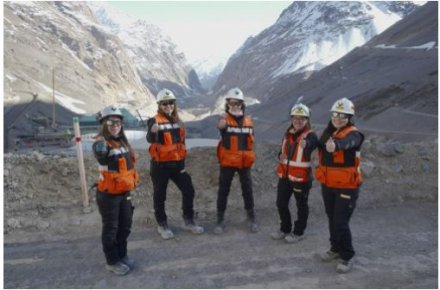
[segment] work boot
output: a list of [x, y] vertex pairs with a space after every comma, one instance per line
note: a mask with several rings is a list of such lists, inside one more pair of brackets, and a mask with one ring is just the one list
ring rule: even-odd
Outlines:
[[336, 272], [341, 273], [346, 273], [350, 271], [353, 267], [354, 261], [354, 259], [352, 258], [348, 260], [340, 260], [337, 265], [336, 268]]
[[292, 233], [290, 234], [285, 237], [285, 241], [288, 243], [296, 243], [302, 240], [304, 237], [303, 235], [299, 236], [300, 235], [296, 235]]
[[204, 232], [204, 228], [200, 226], [196, 225], [194, 221], [190, 219], [185, 219], [183, 228], [188, 231], [189, 231], [194, 234], [201, 234]]
[[255, 214], [253, 210], [248, 210], [247, 212], [247, 216], [249, 224], [249, 228], [252, 233], [255, 233], [259, 231], [259, 227], [257, 223], [256, 222]]
[[271, 234], [271, 238], [275, 240], [279, 240], [284, 239], [287, 235], [287, 234], [279, 230]]
[[216, 226], [214, 230], [214, 233], [218, 235], [222, 234], [224, 231], [225, 226], [224, 223], [224, 212], [218, 212], [217, 215], [217, 222]]
[[160, 223], [157, 229], [158, 233], [160, 234], [162, 238], [166, 240], [174, 238], [174, 234], [173, 233], [169, 228], [166, 222], [161, 224]]
[[126, 265], [120, 261], [112, 265], [106, 265], [105, 268], [109, 271], [113, 272], [114, 274], [122, 276], [122, 275], [126, 275], [130, 270], [129, 266]]
[[331, 250], [328, 251], [320, 255], [321, 261], [324, 262], [329, 262], [333, 260], [338, 259], [340, 257], [338, 253], [334, 252]]
[[134, 260], [127, 256], [125, 256], [125, 257], [121, 259], [121, 262], [126, 265], [131, 269], [133, 269], [135, 265], [135, 264]]

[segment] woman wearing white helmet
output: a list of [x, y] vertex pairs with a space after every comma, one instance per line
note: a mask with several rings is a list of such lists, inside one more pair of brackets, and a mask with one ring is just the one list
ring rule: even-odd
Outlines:
[[[284, 239], [287, 243], [295, 243], [303, 239], [309, 214], [308, 199], [309, 192], [312, 184], [311, 154], [318, 144], [318, 139], [315, 133], [311, 130], [310, 115], [310, 109], [303, 104], [299, 103], [294, 105], [291, 110], [291, 122], [283, 137], [281, 150], [279, 154], [279, 164], [276, 169], [277, 173], [279, 177], [277, 191], [277, 200], [276, 202], [280, 219], [280, 226], [279, 230], [271, 235], [273, 239], [278, 240]], [[293, 192], [295, 198], [297, 207], [297, 218], [292, 229], [292, 224], [289, 203]]]
[[331, 261], [335, 259], [340, 259], [336, 267], [337, 273], [344, 273], [350, 271], [353, 266], [355, 252], [352, 245], [351, 231], [349, 225], [350, 219], [356, 206], [360, 186], [362, 181], [360, 171], [360, 150], [365, 136], [354, 126], [353, 119], [355, 112], [354, 106], [352, 102], [346, 98], [342, 98], [334, 103], [331, 109], [331, 119], [327, 127], [322, 134], [320, 138], [319, 151], [319, 164], [316, 171], [316, 176], [322, 185], [322, 194], [329, 225], [331, 249], [321, 255], [321, 260], [325, 262]]
[[111, 106], [103, 109], [97, 116], [101, 125], [100, 130], [92, 147], [94, 154], [98, 161], [100, 174], [97, 184], [96, 199], [103, 224], [102, 231], [102, 241], [103, 249], [107, 262], [106, 269], [118, 275], [125, 275], [133, 268], [134, 262], [127, 256], [127, 239], [131, 231], [133, 211], [134, 207], [132, 206], [130, 193], [136, 186], [138, 179], [138, 175], [135, 168], [135, 154], [128, 141], [123, 129], [123, 113], [117, 108]]
[[183, 122], [179, 118], [174, 94], [169, 89], [163, 89], [158, 93], [157, 98], [158, 110], [156, 115], [148, 120], [148, 127], [147, 140], [150, 144], [149, 150], [150, 158], [150, 175], [152, 179], [154, 192], [153, 196], [155, 215], [158, 226], [157, 230], [163, 239], [172, 239], [174, 235], [167, 222], [167, 216], [165, 211], [166, 191], [170, 178], [182, 192], [182, 204], [184, 224], [184, 229], [196, 234], [201, 234], [205, 229], [195, 224], [193, 204], [195, 192], [190, 175], [185, 170], [185, 161], [187, 152], [185, 145], [185, 136], [186, 134]]
[[218, 122], [217, 127], [220, 131], [221, 137], [217, 148], [217, 152], [220, 168], [219, 187], [217, 197], [217, 224], [214, 231], [217, 235], [223, 233], [224, 227], [224, 215], [232, 181], [236, 171], [239, 175], [242, 190], [242, 194], [251, 232], [257, 232], [259, 229], [255, 216], [251, 174], [250, 170], [255, 160], [254, 144], [253, 125], [252, 118], [244, 113], [245, 107], [243, 93], [239, 88], [233, 88], [227, 92], [225, 99], [226, 100], [225, 109], [226, 113]]

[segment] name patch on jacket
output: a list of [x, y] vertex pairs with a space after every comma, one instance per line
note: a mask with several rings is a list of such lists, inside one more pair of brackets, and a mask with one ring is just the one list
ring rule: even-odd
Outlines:
[[231, 127], [227, 127], [226, 132], [230, 133], [245, 134], [252, 134], [253, 132], [253, 128], [247, 128]]

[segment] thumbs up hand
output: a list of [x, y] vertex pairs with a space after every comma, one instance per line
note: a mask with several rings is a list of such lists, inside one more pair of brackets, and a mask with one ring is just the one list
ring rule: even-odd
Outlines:
[[332, 138], [328, 138], [330, 139], [326, 142], [326, 150], [331, 153], [333, 153], [335, 150], [336, 146], [334, 140]]
[[156, 123], [154, 124], [153, 124], [150, 130], [151, 133], [156, 133], [158, 130], [159, 129], [159, 125]]
[[225, 119], [223, 118], [219, 120], [217, 126], [219, 129], [223, 129], [225, 128], [227, 124]]

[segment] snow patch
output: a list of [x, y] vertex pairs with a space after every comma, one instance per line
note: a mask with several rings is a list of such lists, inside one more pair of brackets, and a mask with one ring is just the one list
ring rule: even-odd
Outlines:
[[71, 50], [63, 43], [62, 44], [62, 48], [64, 49], [71, 54], [72, 57], [86, 69], [89, 71], [93, 71], [92, 70], [90, 67], [77, 57], [75, 53]]
[[409, 47], [407, 48], [412, 49], [425, 49], [429, 50], [435, 47], [436, 42], [434, 41], [430, 41], [432, 42], [429, 42], [419, 46]]
[[388, 46], [384, 44], [382, 44], [374, 46], [377, 48], [388, 49], [394, 49], [397, 47], [394, 45], [388, 45]]
[[[55, 90], [55, 97], [56, 101], [64, 107], [75, 113], [80, 114], [86, 114], [86, 111], [75, 106], [74, 103], [82, 104], [86, 105], [83, 101], [77, 100], [71, 97], [61, 93]], [[49, 93], [52, 93], [52, 89], [45, 85], [41, 83], [39, 83], [40, 86]]]
[[432, 42], [429, 42], [419, 46], [407, 47], [398, 47], [395, 45], [390, 45], [380, 44], [375, 46], [376, 48], [387, 49], [424, 49], [429, 50], [436, 47], [435, 46], [436, 42], [434, 41], [430, 41]]
[[15, 82], [17, 79], [15, 76], [8, 74], [6, 74], [6, 78], [11, 82]]

